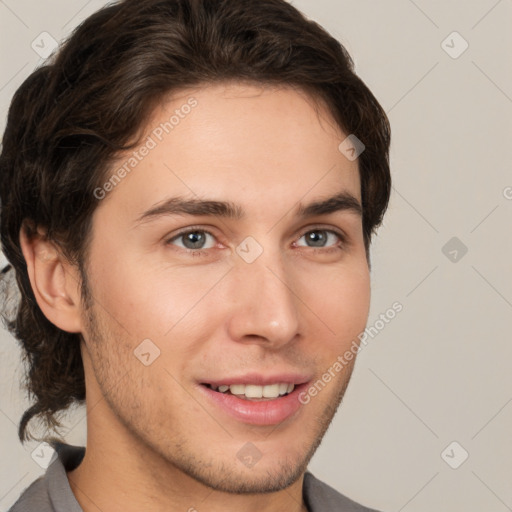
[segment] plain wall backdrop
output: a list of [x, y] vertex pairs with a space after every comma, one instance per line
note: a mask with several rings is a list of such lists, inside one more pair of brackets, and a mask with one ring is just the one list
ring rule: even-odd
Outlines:
[[[392, 127], [391, 165], [394, 184], [389, 210], [372, 248], [372, 305], [368, 325], [376, 328], [360, 353], [347, 395], [309, 468], [315, 475], [355, 500], [384, 511], [427, 512], [433, 511], [502, 512], [512, 509], [512, 371], [511, 319], [512, 315], [512, 142], [512, 0], [431, 1], [421, 0], [294, 0], [293, 4], [343, 42], [356, 63], [356, 70], [388, 112]], [[2, 132], [11, 97], [25, 78], [45, 60], [44, 50], [70, 33], [85, 18], [106, 3], [100, 0], [0, 0], [0, 125]], [[17, 342], [5, 331], [0, 329], [0, 511], [6, 511], [28, 485], [45, 471], [30, 456], [39, 443], [19, 444], [16, 425], [28, 404], [20, 389], [22, 370]], [[80, 407], [69, 414], [67, 441], [85, 445], [85, 412]], [[403, 310], [382, 327], [378, 320], [397, 301]]]

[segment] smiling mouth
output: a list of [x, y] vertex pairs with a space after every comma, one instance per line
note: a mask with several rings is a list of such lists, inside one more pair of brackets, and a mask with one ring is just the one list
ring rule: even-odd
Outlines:
[[202, 384], [212, 390], [222, 394], [230, 394], [244, 400], [253, 401], [266, 401], [279, 399], [291, 393], [294, 389], [296, 385], [289, 383], [276, 383], [268, 385], [260, 386], [261, 385], [241, 384], [224, 385], [216, 386], [209, 384]]

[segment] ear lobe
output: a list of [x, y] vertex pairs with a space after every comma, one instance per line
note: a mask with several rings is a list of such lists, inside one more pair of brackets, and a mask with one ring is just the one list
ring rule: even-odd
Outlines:
[[40, 309], [49, 321], [61, 329], [68, 332], [82, 332], [81, 316], [80, 285], [76, 271], [53, 242], [47, 239], [44, 232], [38, 228], [37, 233], [29, 237], [24, 226], [20, 231], [20, 244], [27, 266], [28, 274], [33, 292]]

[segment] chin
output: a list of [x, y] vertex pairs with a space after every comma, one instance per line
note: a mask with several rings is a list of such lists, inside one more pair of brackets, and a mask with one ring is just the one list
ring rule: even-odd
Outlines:
[[216, 461], [194, 460], [189, 458], [185, 461], [173, 461], [175, 465], [188, 476], [214, 491], [232, 494], [264, 494], [273, 493], [284, 490], [300, 479], [306, 469], [312, 454], [302, 455], [302, 456], [280, 460], [263, 460], [272, 456], [265, 455], [253, 465], [246, 465], [235, 456], [231, 460]]
[[204, 475], [203, 479], [194, 477], [204, 485], [218, 491], [233, 494], [266, 494], [281, 491], [289, 487], [299, 479], [305, 470], [301, 465], [295, 466], [288, 465], [275, 468], [246, 468], [244, 467], [240, 469], [234, 468], [222, 475]]

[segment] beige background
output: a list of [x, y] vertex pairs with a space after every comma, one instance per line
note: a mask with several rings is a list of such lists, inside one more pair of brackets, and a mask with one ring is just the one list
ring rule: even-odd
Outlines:
[[[343, 42], [355, 60], [358, 71], [389, 114], [393, 130], [392, 157], [394, 188], [389, 213], [372, 250], [373, 295], [369, 326], [397, 300], [404, 308], [361, 352], [347, 396], [309, 470], [358, 502], [386, 511], [425, 512], [429, 511], [502, 512], [512, 509], [512, 376], [511, 367], [512, 262], [512, 142], [512, 0], [433, 1], [419, 0], [297, 0], [292, 2]], [[10, 98], [26, 76], [43, 61], [30, 46], [44, 30], [58, 40], [67, 35], [80, 21], [106, 3], [100, 0], [0, 0], [0, 121], [2, 130]], [[19, 495], [43, 471], [30, 456], [38, 443], [21, 446], [17, 439], [17, 422], [27, 405], [18, 388], [21, 371], [16, 341], [0, 330], [0, 424], [2, 460], [0, 466], [0, 511], [6, 511]], [[85, 421], [81, 408], [69, 416], [69, 443], [85, 444]], [[449, 466], [460, 464], [466, 451], [470, 455], [456, 470]], [[444, 245], [455, 236], [458, 240], [443, 250]]]

